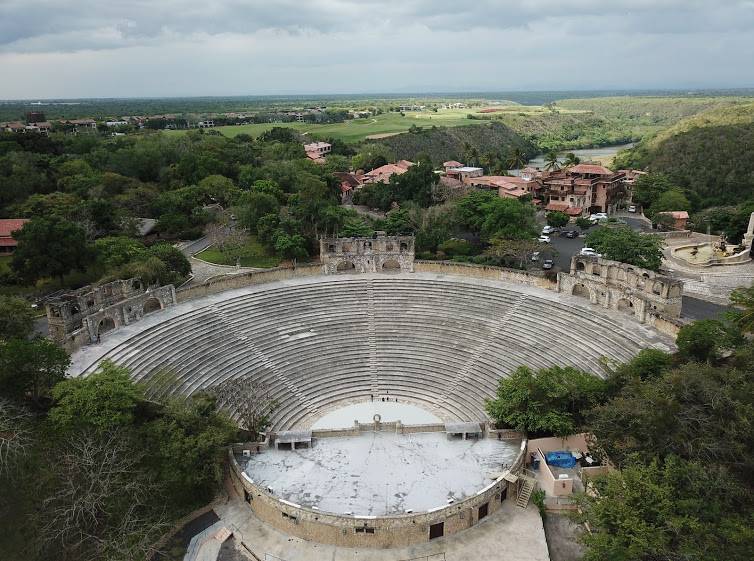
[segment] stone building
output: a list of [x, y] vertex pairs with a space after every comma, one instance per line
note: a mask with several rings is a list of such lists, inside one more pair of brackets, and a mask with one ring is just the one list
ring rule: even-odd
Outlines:
[[144, 316], [163, 309], [176, 303], [175, 290], [173, 285], [158, 287], [146, 287], [138, 277], [125, 280], [119, 280], [98, 286], [88, 286], [77, 290], [56, 295], [47, 300], [46, 307], [50, 337], [69, 351], [73, 351], [84, 345], [97, 342], [105, 333], [140, 320]]
[[320, 258], [323, 264], [323, 274], [329, 274], [355, 272], [362, 273], [388, 271], [413, 272], [414, 264], [414, 236], [386, 236], [384, 232], [377, 232], [373, 238], [324, 238], [320, 240]]
[[618, 310], [634, 316], [639, 322], [653, 324], [657, 317], [674, 320], [680, 317], [682, 304], [683, 282], [678, 280], [628, 264], [592, 256], [582, 256], [576, 255], [571, 258], [571, 268], [568, 274], [560, 273], [558, 277], [558, 291], [586, 298], [593, 304], [597, 304], [606, 308]]

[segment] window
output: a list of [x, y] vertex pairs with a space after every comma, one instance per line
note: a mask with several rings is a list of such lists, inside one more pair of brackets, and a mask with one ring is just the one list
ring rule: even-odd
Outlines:
[[485, 504], [479, 506], [478, 513], [478, 519], [480, 520], [486, 517], [488, 514], [489, 503], [483, 503]]
[[430, 540], [444, 536], [444, 522], [439, 522], [434, 524], [430, 525], [429, 530], [429, 538]]
[[355, 530], [356, 533], [361, 533], [372, 534], [376, 533], [374, 528], [366, 527], [356, 527]]

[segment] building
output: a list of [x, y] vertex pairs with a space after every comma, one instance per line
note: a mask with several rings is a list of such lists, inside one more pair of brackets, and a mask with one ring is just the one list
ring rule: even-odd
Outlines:
[[214, 128], [215, 126], [214, 120], [205, 120], [197, 122], [197, 126], [199, 128]]
[[76, 119], [59, 121], [61, 126], [71, 132], [75, 133], [96, 131], [97, 127], [97, 122], [92, 119], [87, 118], [83, 119]]
[[456, 168], [460, 168], [463, 167], [463, 164], [457, 161], [451, 160], [443, 163], [443, 167], [446, 174], [449, 171]]
[[0, 123], [0, 130], [6, 132], [21, 133], [26, 132], [26, 127], [24, 123], [16, 121], [17, 122], [8, 122]]
[[384, 232], [375, 232], [374, 237], [334, 238], [320, 238], [320, 256], [323, 274], [350, 273], [372, 273], [384, 271], [391, 272], [414, 272], [414, 236], [386, 236]]
[[356, 189], [360, 188], [362, 184], [358, 177], [354, 173], [346, 172], [336, 172], [332, 174], [340, 181], [341, 201], [342, 203], [347, 204], [351, 203], [353, 194]]
[[[572, 167], [554, 172], [540, 172], [536, 180], [542, 185], [541, 194], [546, 203], [546, 210], [564, 212], [572, 216], [580, 216], [598, 212], [612, 213], [627, 200], [627, 190], [624, 184], [625, 172], [614, 172], [603, 166], [595, 164], [580, 164]], [[528, 167], [525, 171], [528, 177], [533, 176]]]
[[527, 181], [519, 177], [507, 176], [484, 176], [468, 178], [466, 183], [473, 186], [481, 189], [496, 190], [501, 198], [513, 198], [517, 199], [529, 194], [534, 195], [535, 193], [534, 188], [539, 186], [534, 182]]
[[446, 176], [452, 178], [457, 179], [465, 183], [470, 183], [469, 179], [481, 177], [484, 175], [484, 171], [482, 167], [463, 166], [446, 169]]
[[406, 160], [401, 160], [393, 164], [387, 164], [362, 175], [361, 180], [363, 184], [378, 183], [387, 183], [393, 175], [401, 175], [407, 171], [414, 163]]
[[13, 232], [21, 229], [29, 220], [27, 219], [0, 219], [0, 253], [5, 255], [13, 253], [17, 245], [17, 241], [12, 236]]
[[333, 146], [329, 143], [323, 142], [313, 142], [315, 143], [304, 144], [304, 149], [307, 157], [312, 160], [317, 161], [321, 160], [324, 161], [324, 157], [331, 152]]
[[[686, 230], [689, 217], [688, 211], [667, 211], [657, 213], [656, 222], [662, 223], [664, 226], [668, 226], [674, 230]], [[666, 222], [667, 219], [662, 219], [659, 217], [670, 217], [670, 221]]]

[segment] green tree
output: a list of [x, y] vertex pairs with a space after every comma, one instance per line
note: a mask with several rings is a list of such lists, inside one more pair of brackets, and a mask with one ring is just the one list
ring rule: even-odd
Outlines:
[[710, 561], [745, 561], [751, 558], [754, 542], [750, 511], [751, 505], [750, 493], [723, 470], [705, 464], [691, 463], [672, 457], [664, 462], [654, 461], [646, 465], [633, 465], [591, 480], [595, 493], [577, 495], [578, 512], [576, 516], [580, 522], [589, 524], [592, 531], [582, 534], [586, 549], [583, 561], [640, 561], [704, 559]]
[[507, 165], [509, 169], [521, 169], [528, 163], [528, 159], [524, 151], [519, 147], [515, 147], [510, 154], [507, 160]]
[[515, 370], [511, 375], [500, 380], [495, 400], [487, 400], [486, 410], [499, 425], [510, 427], [529, 434], [553, 434], [557, 436], [566, 436], [573, 433], [579, 429], [584, 420], [584, 412], [605, 398], [605, 383], [598, 377], [570, 367], [553, 367], [536, 371], [523, 366]]
[[573, 153], [570, 152], [566, 154], [563, 164], [563, 166], [566, 168], [572, 167], [577, 165], [581, 162], [580, 158]]
[[277, 198], [271, 194], [263, 192], [251, 191], [244, 194], [241, 198], [237, 207], [238, 221], [241, 226], [250, 230], [256, 232], [258, 220], [263, 216], [270, 214], [278, 214], [280, 206]]
[[737, 339], [722, 321], [707, 319], [698, 321], [682, 326], [678, 333], [676, 341], [679, 356], [686, 361], [715, 362], [720, 359], [724, 350], [731, 348]]
[[18, 242], [18, 246], [13, 256], [12, 267], [20, 276], [30, 281], [34, 281], [46, 277], [58, 277], [62, 285], [64, 275], [75, 269], [83, 270], [90, 260], [91, 253], [87, 244], [84, 230], [75, 224], [56, 217], [30, 220], [20, 231], [14, 233], [14, 237]]
[[672, 189], [678, 189], [666, 175], [657, 173], [642, 174], [636, 179], [633, 190], [633, 201], [639, 204], [645, 209], [649, 209], [662, 194]]
[[546, 219], [547, 219], [547, 224], [553, 227], [560, 228], [566, 226], [569, 222], [570, 218], [566, 213], [558, 211], [548, 212]]
[[513, 260], [518, 267], [523, 269], [533, 253], [542, 251], [548, 247], [544, 244], [533, 239], [517, 239], [493, 238], [484, 253], [486, 256], [496, 258], [500, 264], [509, 264], [509, 260]]
[[97, 239], [94, 244], [94, 248], [97, 262], [108, 269], [121, 266], [134, 260], [140, 259], [144, 258], [147, 252], [144, 244], [137, 240], [126, 236], [110, 236]]
[[[740, 287], [736, 289], [731, 293], [730, 300], [731, 303], [736, 309], [731, 313], [732, 319], [741, 330], [747, 333], [754, 333], [754, 285], [750, 287]], [[0, 317], [3, 315], [0, 312]]]
[[174, 273], [179, 277], [187, 277], [191, 272], [191, 265], [188, 259], [179, 249], [172, 245], [167, 243], [159, 243], [150, 247], [148, 250], [149, 255], [157, 258], [165, 264], [169, 272]]
[[59, 429], [86, 428], [100, 430], [110, 430], [132, 425], [137, 406], [143, 398], [143, 390], [131, 382], [128, 370], [108, 361], [103, 361], [97, 371], [87, 377], [71, 378], [59, 383], [51, 390], [55, 403], [49, 414], [50, 421]]
[[544, 168], [549, 171], [556, 171], [560, 169], [560, 164], [557, 152], [550, 150], [545, 156], [545, 164]]
[[602, 227], [594, 230], [587, 235], [585, 244], [595, 249], [607, 259], [623, 262], [654, 271], [658, 271], [662, 263], [662, 254], [663, 240], [658, 236], [639, 233], [627, 227], [611, 228]]
[[29, 337], [33, 331], [34, 325], [34, 318], [33, 311], [28, 302], [20, 298], [5, 296], [0, 296], [0, 340], [20, 339], [24, 339]]
[[481, 207], [485, 217], [482, 223], [481, 232], [484, 239], [489, 240], [493, 238], [518, 239], [524, 239], [536, 236], [538, 230], [535, 218], [535, 211], [533, 206], [514, 199], [496, 197]]
[[670, 211], [687, 211], [691, 209], [691, 205], [688, 199], [680, 189], [671, 189], [660, 194], [650, 207], [648, 213], [652, 217], [656, 217], [658, 213]]
[[19, 401], [29, 399], [38, 406], [41, 399], [48, 396], [51, 388], [56, 384], [64, 379], [70, 360], [67, 353], [50, 340], [43, 338], [33, 339], [13, 339], [0, 343], [0, 393]]
[[275, 252], [282, 257], [286, 259], [293, 260], [301, 259], [308, 256], [308, 252], [306, 248], [306, 241], [304, 237], [298, 234], [291, 235], [281, 232], [275, 237], [274, 246]]

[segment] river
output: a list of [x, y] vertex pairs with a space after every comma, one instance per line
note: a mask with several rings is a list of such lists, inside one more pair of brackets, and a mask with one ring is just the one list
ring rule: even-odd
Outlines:
[[[621, 150], [633, 147], [634, 143], [625, 144], [583, 149], [567, 150], [558, 153], [559, 161], [564, 161], [566, 154], [571, 153], [575, 154], [582, 162], [593, 161], [597, 161], [603, 163], [617, 154]], [[527, 166], [543, 168], [545, 164], [545, 154], [539, 154], [528, 162]]]

